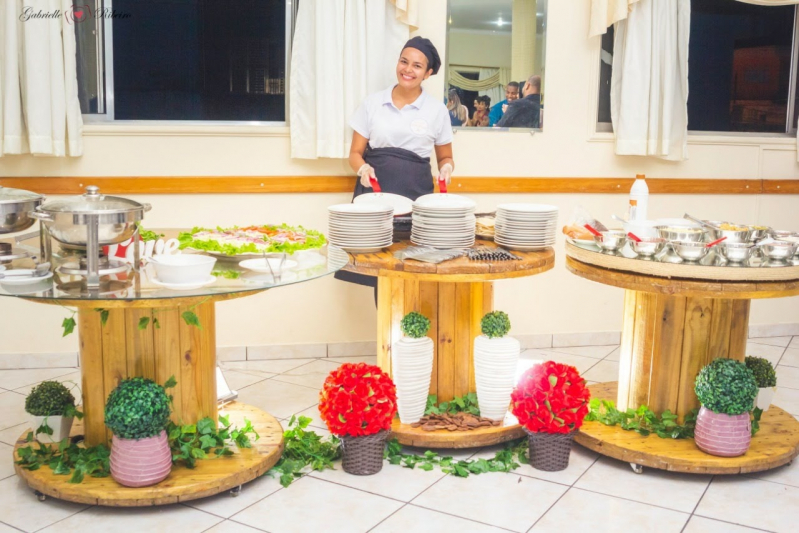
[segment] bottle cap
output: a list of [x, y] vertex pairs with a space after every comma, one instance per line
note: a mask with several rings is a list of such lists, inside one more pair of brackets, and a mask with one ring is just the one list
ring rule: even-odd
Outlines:
[[636, 179], [645, 179], [645, 174], [637, 174], [636, 177]]

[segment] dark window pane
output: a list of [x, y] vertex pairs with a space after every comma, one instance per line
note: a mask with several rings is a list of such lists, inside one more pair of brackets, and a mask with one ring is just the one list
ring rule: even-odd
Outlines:
[[[76, 55], [78, 90], [78, 96], [82, 114], [98, 113], [98, 102], [104, 88], [103, 84], [102, 67], [98, 75], [98, 38], [99, 34], [98, 27], [102, 22], [95, 17], [90, 15], [82, 22], [74, 25], [76, 41]], [[91, 14], [96, 15], [100, 0], [82, 0], [79, 4], [88, 6]]]
[[598, 122], [602, 122], [611, 123], [611, 118], [610, 93], [611, 87], [612, 67], [613, 47], [615, 32], [612, 25], [602, 37], [601, 52], [600, 77], [598, 117]]
[[187, 120], [266, 121], [285, 121], [285, 1], [278, 0], [114, 0], [114, 10], [132, 14], [129, 18], [114, 21], [114, 56], [115, 118], [119, 120]]
[[689, 54], [689, 92], [688, 113], [690, 130], [715, 131], [785, 132], [794, 16], [794, 6], [760, 6], [722, 0], [693, 0]]

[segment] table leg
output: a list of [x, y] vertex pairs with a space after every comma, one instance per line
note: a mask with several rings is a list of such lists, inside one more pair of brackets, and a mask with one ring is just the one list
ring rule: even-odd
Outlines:
[[431, 320], [431, 328], [428, 336], [433, 339], [435, 347], [434, 365], [430, 393], [438, 395], [438, 401], [448, 401], [457, 396], [476, 391], [474, 377], [473, 354], [473, 340], [480, 332], [480, 321], [484, 314], [493, 310], [493, 285], [489, 282], [465, 283], [450, 283], [424, 282], [385, 277], [380, 277], [378, 281], [378, 366], [391, 375], [391, 345], [401, 337], [400, 322], [404, 315], [413, 311], [422, 313]]
[[[109, 444], [111, 436], [104, 423], [104, 408], [107, 397], [123, 378], [141, 376], [162, 384], [174, 375], [178, 386], [167, 392], [173, 396], [173, 408], [172, 419], [177, 422], [192, 423], [206, 416], [217, 420], [215, 332], [215, 310], [213, 301], [189, 307], [109, 309], [106, 323], [102, 324], [100, 312], [92, 309], [80, 309], [78, 316], [85, 437], [87, 445]], [[187, 325], [180, 315], [190, 309], [199, 317], [200, 327]], [[142, 318], [149, 318], [147, 326], [140, 329], [139, 325]]]
[[745, 356], [750, 304], [750, 300], [737, 300], [675, 296], [627, 290], [625, 294], [624, 316], [620, 357], [618, 404], [620, 410], [646, 405], [658, 414], [668, 409], [681, 417], [700, 405], [694, 393], [694, 383], [699, 370], [715, 358], [730, 358], [743, 361]]

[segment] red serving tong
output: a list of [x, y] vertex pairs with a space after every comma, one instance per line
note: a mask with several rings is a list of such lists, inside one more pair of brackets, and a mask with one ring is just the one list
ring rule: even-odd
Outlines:
[[382, 192], [378, 182], [377, 179], [374, 178], [370, 176], [369, 180], [374, 192], [378, 193]]
[[631, 232], [628, 232], [627, 236], [631, 239], [637, 243], [641, 243], [641, 239]]
[[727, 237], [726, 236], [707, 244], [706, 247], [709, 248], [710, 248], [718, 244], [727, 239]]
[[589, 224], [585, 224], [584, 227], [595, 236], [601, 236], [602, 234], [597, 230], [590, 225]]
[[439, 188], [439, 192], [442, 193], [447, 193], [447, 187], [446, 182], [443, 178], [438, 180]]

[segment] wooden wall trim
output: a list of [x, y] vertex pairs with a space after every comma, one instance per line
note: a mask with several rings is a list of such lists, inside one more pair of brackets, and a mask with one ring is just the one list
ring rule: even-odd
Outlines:
[[[79, 194], [86, 185], [97, 185], [107, 194], [203, 194], [296, 193], [348, 193], [354, 189], [355, 177], [347, 176], [277, 176], [127, 177], [96, 177], [24, 177], [0, 178], [0, 185], [29, 190], [45, 194]], [[547, 193], [628, 194], [634, 178], [607, 178], [563, 177], [559, 178], [457, 177], [450, 186], [450, 192], [475, 193]], [[666, 194], [799, 194], [799, 180], [718, 179], [648, 178], [647, 182], [651, 193]]]

